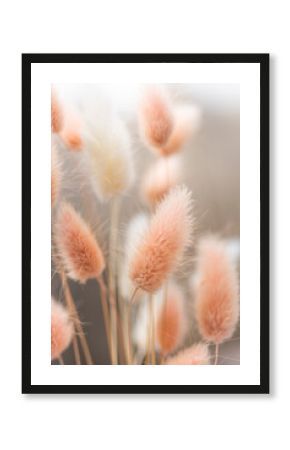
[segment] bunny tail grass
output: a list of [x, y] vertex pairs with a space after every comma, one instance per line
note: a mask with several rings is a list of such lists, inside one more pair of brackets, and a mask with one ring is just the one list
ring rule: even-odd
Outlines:
[[179, 156], [175, 156], [168, 158], [160, 158], [149, 168], [145, 175], [141, 184], [141, 196], [150, 207], [155, 207], [157, 203], [159, 203], [166, 194], [181, 181], [181, 161]]
[[82, 137], [82, 123], [80, 118], [75, 111], [67, 109], [66, 108], [65, 113], [63, 126], [59, 134], [62, 141], [65, 146], [69, 151], [76, 152], [83, 150], [84, 143]]
[[51, 161], [51, 204], [52, 208], [56, 205], [59, 195], [61, 176], [60, 166], [57, 155], [56, 150], [54, 146], [52, 146]]
[[149, 316], [151, 332], [150, 346], [151, 354], [151, 364], [154, 365], [156, 364], [155, 344], [155, 323], [154, 304], [154, 298], [152, 294], [149, 295], [149, 300], [150, 316]]
[[64, 351], [68, 348], [71, 343], [73, 335], [73, 326], [70, 320], [69, 315], [67, 311], [61, 304], [57, 302], [52, 298], [51, 301], [51, 359], [54, 360], [59, 358]]
[[185, 335], [186, 327], [186, 323], [185, 310], [184, 306], [185, 302], [183, 294], [181, 290], [177, 284], [170, 282], [167, 287], [165, 300], [159, 312], [156, 325], [156, 336], [161, 355], [165, 356], [175, 351], [181, 345]]
[[196, 318], [201, 336], [207, 341], [219, 344], [233, 335], [236, 327], [239, 315], [239, 306], [238, 283], [237, 274], [223, 242], [213, 237], [208, 237], [201, 240], [198, 250], [197, 261], [197, 270], [198, 282], [196, 286], [195, 299], [195, 304]]
[[219, 344], [216, 344], [215, 347], [215, 359], [214, 364], [217, 365], [218, 363], [219, 346]]
[[173, 129], [173, 120], [174, 120], [171, 106], [167, 95], [165, 91], [156, 87], [149, 88], [144, 95], [141, 102], [140, 107], [139, 121], [141, 134], [143, 136], [144, 142], [158, 152], [166, 144]]
[[135, 174], [132, 148], [130, 136], [125, 123], [111, 116], [107, 121], [101, 120], [95, 130], [90, 130], [84, 134], [84, 144], [88, 158], [91, 175], [91, 180], [93, 189], [100, 201], [107, 201], [123, 193], [130, 188], [134, 180]]
[[109, 301], [111, 312], [111, 336], [112, 364], [118, 364], [118, 318], [117, 309], [116, 288], [118, 284], [116, 277], [117, 277], [117, 271], [116, 269], [118, 265], [117, 260], [118, 236], [118, 224], [119, 220], [120, 200], [119, 198], [113, 198], [110, 204], [110, 227], [109, 250], [109, 263], [108, 267], [109, 271]]
[[[76, 365], [80, 365], [81, 363], [81, 359], [79, 347], [78, 343], [77, 336], [74, 334], [72, 341], [72, 343], [74, 355]], [[74, 333], [75, 333], [76, 330], [74, 325]]]
[[172, 132], [168, 140], [164, 146], [160, 150], [161, 156], [169, 156], [180, 152], [193, 133], [195, 131], [199, 128], [201, 119], [201, 114], [200, 110], [196, 107], [191, 105], [183, 105], [176, 108], [175, 113], [174, 127]]
[[63, 124], [63, 114], [62, 107], [60, 103], [57, 95], [55, 91], [56, 90], [52, 90], [51, 95], [51, 129], [53, 133], [58, 133], [61, 131]]
[[191, 195], [187, 189], [182, 186], [178, 186], [171, 191], [159, 204], [146, 232], [143, 237], [131, 260], [129, 268], [130, 277], [134, 286], [140, 288], [149, 293], [153, 293], [161, 287], [171, 273], [175, 270], [182, 259], [185, 250], [189, 245], [191, 241], [191, 235], [193, 224]]
[[110, 321], [110, 315], [107, 300], [107, 289], [102, 275], [100, 275], [97, 279], [97, 281], [99, 285], [102, 310], [107, 341], [108, 348], [111, 360], [111, 362], [113, 361], [112, 348], [111, 333], [110, 328], [111, 330]]
[[209, 365], [210, 358], [208, 349], [207, 345], [202, 343], [197, 343], [199, 344], [195, 344], [188, 348], [179, 352], [174, 356], [167, 359], [164, 364], [169, 365]]
[[81, 283], [85, 283], [89, 279], [98, 278], [105, 268], [105, 263], [103, 254], [91, 230], [82, 218], [69, 203], [63, 203], [59, 209], [55, 226], [55, 241], [64, 267], [69, 277]]
[[[134, 289], [132, 282], [129, 275], [129, 268], [130, 262], [145, 232], [148, 226], [149, 221], [149, 217], [144, 213], [140, 213], [132, 217], [129, 223], [126, 230], [125, 239], [123, 250], [124, 255], [122, 259], [122, 263], [120, 265], [120, 270], [119, 285], [121, 294], [123, 299], [127, 302], [130, 300], [130, 296]], [[142, 290], [138, 290], [138, 300], [142, 294]]]
[[64, 297], [69, 311], [78, 334], [83, 352], [85, 360], [87, 365], [93, 365], [93, 362], [91, 354], [83, 328], [79, 317], [78, 312], [73, 299], [68, 282], [67, 278], [64, 271], [60, 271], [60, 275], [64, 292]]
[[126, 316], [127, 322], [127, 362], [128, 364], [132, 364], [133, 359], [132, 352], [133, 348], [132, 341], [132, 327], [131, 320], [132, 306], [137, 295], [139, 289], [140, 288], [136, 287], [133, 292], [128, 303], [127, 308], [127, 312]]

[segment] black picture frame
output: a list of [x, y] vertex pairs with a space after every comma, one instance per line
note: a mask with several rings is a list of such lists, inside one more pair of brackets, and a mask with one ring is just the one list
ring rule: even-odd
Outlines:
[[[22, 393], [47, 394], [63, 393], [74, 394], [224, 394], [265, 394], [269, 393], [269, 58], [269, 54], [246, 54], [22, 54], [22, 209]], [[260, 234], [260, 363], [260, 384], [256, 385], [136, 385], [131, 386], [115, 385], [31, 385], [31, 378], [31, 64], [37, 63], [131, 63], [260, 63]]]

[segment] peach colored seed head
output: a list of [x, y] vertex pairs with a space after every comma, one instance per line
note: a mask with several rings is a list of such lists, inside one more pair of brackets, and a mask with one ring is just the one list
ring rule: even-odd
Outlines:
[[174, 356], [166, 360], [165, 364], [168, 365], [208, 365], [210, 360], [209, 352], [207, 345], [202, 343], [198, 343], [193, 345], [190, 347], [179, 352]]
[[141, 194], [146, 203], [150, 206], [153, 207], [162, 200], [163, 197], [174, 187], [181, 181], [181, 164], [180, 159], [177, 155], [169, 158], [161, 158], [156, 161], [149, 169], [145, 174], [143, 181], [141, 185]]
[[197, 263], [197, 280], [195, 291], [195, 307], [198, 326], [202, 337], [207, 341], [218, 344], [229, 338], [233, 335], [239, 316], [239, 305], [238, 282], [237, 275], [225, 245], [219, 240], [213, 237], [209, 237], [201, 240], [198, 250]]
[[74, 209], [69, 203], [64, 203], [59, 209], [55, 227], [55, 239], [58, 250], [64, 266], [69, 277], [84, 284], [88, 279], [97, 278], [103, 272], [105, 265], [103, 254], [92, 232], [89, 227], [78, 213]]
[[129, 274], [135, 288], [140, 288], [148, 292], [152, 293], [159, 289], [163, 283], [176, 268], [181, 260], [185, 250], [190, 245], [193, 220], [191, 211], [192, 207], [191, 193], [183, 186], [178, 186], [171, 191], [158, 205], [155, 213], [150, 222], [149, 226], [134, 253], [129, 266]]
[[68, 150], [74, 151], [78, 151], [82, 150], [83, 146], [83, 142], [81, 132], [82, 134], [82, 126], [80, 117], [72, 110], [66, 109], [65, 114], [65, 118], [63, 127], [60, 133], [62, 139], [64, 144]]
[[183, 294], [179, 287], [175, 283], [170, 283], [167, 288], [167, 295], [157, 317], [156, 328], [156, 337], [160, 352], [163, 355], [167, 355], [175, 351], [182, 342], [185, 336], [186, 322], [184, 307], [184, 299]]
[[175, 116], [174, 125], [172, 132], [168, 140], [164, 146], [160, 149], [160, 153], [164, 156], [169, 156], [176, 153], [180, 152], [186, 143], [189, 139], [192, 133], [199, 127], [200, 121], [200, 111], [196, 106], [183, 105], [176, 108], [174, 116]]
[[69, 315], [67, 311], [61, 304], [57, 302], [52, 298], [51, 301], [51, 360], [57, 359], [70, 344], [73, 336], [73, 327], [72, 323], [69, 318]]
[[152, 88], [147, 90], [141, 101], [139, 118], [141, 135], [143, 136], [146, 144], [154, 148], [158, 153], [158, 149], [163, 147], [168, 140], [173, 128], [173, 115], [171, 106], [166, 94], [163, 90], [156, 88]]
[[61, 175], [60, 168], [55, 147], [52, 147], [51, 162], [51, 206], [54, 207], [57, 201], [58, 195], [59, 195], [60, 183]]
[[[136, 248], [141, 240], [144, 233], [148, 227], [149, 219], [147, 215], [143, 213], [139, 213], [132, 218], [128, 224], [124, 238], [124, 244], [123, 251], [124, 255], [122, 263], [120, 269], [119, 278], [119, 282], [120, 292], [122, 296], [125, 301], [129, 301], [131, 296], [134, 289], [130, 278], [128, 269], [131, 259], [134, 254]], [[136, 294], [136, 300], [141, 298], [141, 296], [145, 293], [140, 290]]]
[[60, 103], [56, 93], [52, 89], [51, 98], [51, 128], [52, 132], [57, 133], [61, 131], [63, 124], [63, 114], [62, 107]]

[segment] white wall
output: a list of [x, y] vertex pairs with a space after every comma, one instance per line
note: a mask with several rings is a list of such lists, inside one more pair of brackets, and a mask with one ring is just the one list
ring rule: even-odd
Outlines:
[[[289, 443], [289, 324], [290, 306], [288, 249], [290, 244], [289, 185], [289, 107], [290, 89], [289, 40], [287, 2], [256, 1], [248, 0], [234, 2], [229, 0], [193, 2], [184, 0], [160, 2], [158, 7], [156, 0], [141, 2], [125, 0], [121, 1], [43, 2], [26, 0], [8, 2], [1, 14], [1, 121], [1, 177], [2, 211], [0, 240], [1, 256], [2, 305], [1, 340], [1, 423], [0, 444], [3, 449], [109, 449], [113, 448], [140, 449], [154, 448], [177, 449], [185, 448], [260, 449], [286, 448]], [[272, 166], [272, 279], [271, 396], [124, 397], [64, 396], [22, 396], [20, 392], [20, 309], [21, 286], [20, 281], [20, 136], [21, 52], [68, 52], [135, 52], [272, 52], [271, 66]]]

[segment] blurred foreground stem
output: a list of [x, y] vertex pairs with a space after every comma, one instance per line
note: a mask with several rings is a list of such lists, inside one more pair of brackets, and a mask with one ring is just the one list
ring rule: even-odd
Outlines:
[[216, 344], [215, 347], [215, 360], [214, 365], [217, 365], [218, 361], [219, 345], [220, 344]]
[[110, 313], [111, 321], [110, 319], [111, 346], [112, 364], [114, 365], [118, 364], [118, 354], [117, 311], [116, 291], [117, 281], [116, 279], [117, 275], [116, 269], [117, 265], [117, 257], [116, 259], [118, 244], [118, 225], [119, 221], [120, 201], [118, 197], [112, 199], [110, 206], [110, 226], [109, 249], [109, 262], [108, 266], [109, 272], [109, 295]]
[[110, 328], [110, 320], [109, 309], [107, 301], [107, 289], [102, 276], [101, 274], [97, 279], [98, 285], [99, 283], [100, 293], [101, 303], [103, 316], [106, 335], [108, 348], [111, 360], [112, 363], [113, 361], [112, 348], [112, 344]]
[[65, 300], [72, 317], [74, 325], [78, 333], [85, 358], [86, 364], [91, 365], [93, 364], [92, 356], [91, 355], [85, 335], [79, 318], [78, 312], [75, 306], [74, 302], [65, 273], [61, 271], [60, 275], [64, 291]]
[[155, 365], [156, 364], [155, 345], [155, 326], [154, 307], [154, 298], [152, 294], [151, 293], [149, 297], [150, 311], [150, 315], [151, 335], [151, 364]]

